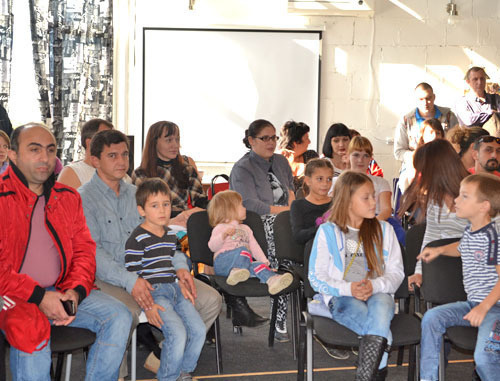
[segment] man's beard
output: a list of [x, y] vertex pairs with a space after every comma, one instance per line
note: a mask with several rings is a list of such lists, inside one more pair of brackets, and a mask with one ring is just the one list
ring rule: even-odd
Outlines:
[[498, 168], [499, 164], [497, 160], [495, 159], [491, 159], [487, 161], [483, 167], [487, 172], [494, 172], [499, 169]]

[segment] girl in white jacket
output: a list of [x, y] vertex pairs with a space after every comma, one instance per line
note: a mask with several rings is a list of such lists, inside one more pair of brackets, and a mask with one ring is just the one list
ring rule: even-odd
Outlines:
[[390, 325], [395, 309], [393, 295], [404, 278], [403, 266], [400, 248], [392, 226], [385, 221], [380, 221], [375, 218], [376, 203], [374, 187], [369, 177], [362, 173], [347, 171], [340, 176], [335, 184], [330, 216], [327, 222], [320, 226], [316, 235], [309, 262], [309, 280], [313, 289], [321, 294], [332, 315], [333, 319], [361, 336], [360, 347], [356, 380], [384, 380], [387, 374], [387, 361], [388, 355], [385, 351], [388, 342], [392, 341]]

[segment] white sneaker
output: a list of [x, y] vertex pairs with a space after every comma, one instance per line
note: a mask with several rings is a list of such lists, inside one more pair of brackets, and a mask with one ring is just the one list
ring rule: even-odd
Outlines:
[[274, 295], [280, 292], [288, 287], [293, 281], [293, 275], [290, 273], [284, 273], [286, 274], [279, 275], [275, 275], [269, 278], [266, 283], [268, 284], [268, 288], [270, 295]]
[[233, 286], [241, 282], [247, 281], [250, 276], [250, 274], [249, 270], [241, 268], [233, 268], [230, 272], [226, 280], [226, 284]]

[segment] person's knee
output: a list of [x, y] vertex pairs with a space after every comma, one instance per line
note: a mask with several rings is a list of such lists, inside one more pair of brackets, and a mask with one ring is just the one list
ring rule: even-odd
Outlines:
[[113, 330], [118, 333], [122, 333], [128, 337], [129, 332], [131, 328], [133, 320], [133, 316], [129, 309], [125, 305], [121, 303], [117, 303], [113, 308], [115, 313], [112, 319], [109, 320], [110, 325]]
[[433, 329], [441, 325], [441, 321], [440, 316], [436, 309], [431, 309], [426, 311], [423, 317], [421, 324], [422, 330], [427, 329]]

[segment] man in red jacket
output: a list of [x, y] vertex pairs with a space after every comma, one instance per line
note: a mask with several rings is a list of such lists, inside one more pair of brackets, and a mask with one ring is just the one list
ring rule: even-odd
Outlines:
[[[13, 132], [9, 157], [11, 165], [0, 179], [0, 295], [7, 296], [16, 301], [16, 307], [0, 313], [0, 326], [11, 345], [10, 364], [14, 380], [49, 380], [51, 359], [50, 347], [48, 340], [49, 324], [86, 328], [96, 333], [97, 338], [90, 350], [87, 365], [86, 380], [116, 380], [125, 349], [131, 324], [131, 316], [127, 308], [119, 301], [93, 288], [95, 276], [95, 244], [88, 230], [82, 208], [80, 196], [74, 189], [55, 182], [56, 142], [52, 133], [43, 125], [29, 124], [18, 128]], [[76, 314], [72, 317], [63, 307], [64, 300], [73, 303]], [[19, 311], [26, 311], [26, 321], [20, 318]]]

